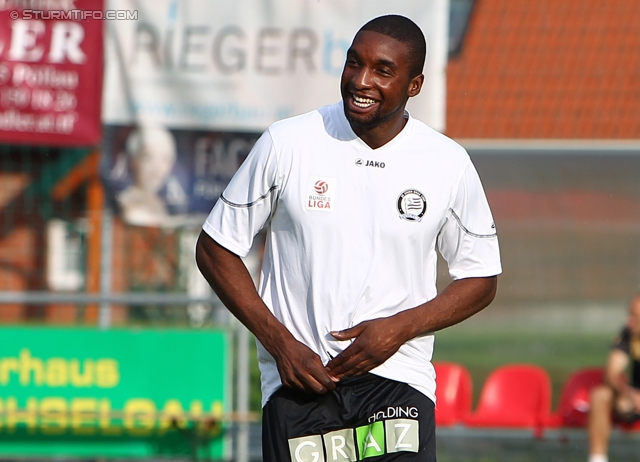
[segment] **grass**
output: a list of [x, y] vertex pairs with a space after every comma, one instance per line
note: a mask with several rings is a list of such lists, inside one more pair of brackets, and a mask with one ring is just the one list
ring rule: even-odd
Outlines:
[[[469, 371], [473, 380], [474, 410], [486, 377], [496, 368], [502, 365], [514, 363], [524, 363], [537, 365], [548, 371], [552, 384], [553, 409], [555, 409], [563, 386], [569, 375], [579, 368], [604, 365], [615, 332], [572, 331], [567, 328], [562, 329], [556, 326], [546, 330], [531, 328], [527, 331], [521, 322], [516, 330], [501, 326], [492, 328], [456, 326], [437, 333], [433, 361], [449, 361], [463, 364]], [[443, 462], [578, 462], [586, 460], [587, 449], [586, 434], [580, 433], [578, 439], [572, 438], [568, 440], [499, 437], [487, 438], [461, 438], [455, 434], [438, 436], [438, 461]], [[618, 437], [618, 441], [611, 444], [612, 456], [617, 456], [616, 460], [634, 460], [638, 441]], [[252, 365], [252, 409], [259, 411], [260, 396], [258, 367], [255, 361]]]
[[482, 385], [492, 370], [501, 365], [515, 363], [524, 363], [537, 365], [545, 369], [549, 374], [552, 382], [553, 404], [555, 408], [563, 385], [570, 374], [579, 368], [604, 365], [613, 336], [612, 333], [590, 332], [540, 331], [472, 330], [456, 329], [455, 327], [437, 333], [433, 361], [449, 361], [462, 364], [469, 370], [473, 383], [474, 406], [477, 403]]
[[[455, 327], [436, 333], [434, 361], [449, 361], [463, 364], [469, 371], [473, 380], [474, 407], [477, 402], [483, 384], [490, 372], [499, 366], [512, 363], [524, 363], [533, 364], [543, 367], [550, 375], [553, 393], [553, 405], [555, 409], [563, 384], [572, 372], [583, 367], [603, 365], [607, 356], [609, 345], [613, 338], [613, 333], [589, 332], [541, 331], [509, 331], [501, 329], [467, 329]], [[251, 409], [260, 412], [259, 374], [253, 350], [251, 373], [252, 386], [251, 393]]]

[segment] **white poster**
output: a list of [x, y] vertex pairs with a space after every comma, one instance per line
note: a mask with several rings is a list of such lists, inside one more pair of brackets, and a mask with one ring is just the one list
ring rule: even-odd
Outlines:
[[414, 20], [424, 32], [428, 43], [425, 83], [421, 94], [408, 103], [412, 115], [438, 130], [445, 130], [445, 71], [447, 56], [449, 0], [217, 0], [109, 0], [107, 9], [137, 11], [136, 21], [107, 21], [106, 66], [103, 111], [103, 123], [115, 125], [152, 125], [183, 129], [260, 132], [279, 119], [296, 115], [340, 100], [339, 81], [346, 51], [359, 28], [372, 18], [385, 14], [402, 14]]

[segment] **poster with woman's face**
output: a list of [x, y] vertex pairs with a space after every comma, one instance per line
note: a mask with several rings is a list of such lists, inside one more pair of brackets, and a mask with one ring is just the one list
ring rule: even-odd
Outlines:
[[123, 126], [109, 125], [105, 127], [101, 173], [111, 204], [128, 224], [140, 226], [177, 226], [202, 223], [204, 219], [257, 139], [260, 134], [225, 133], [195, 130], [179, 130], [156, 126]]

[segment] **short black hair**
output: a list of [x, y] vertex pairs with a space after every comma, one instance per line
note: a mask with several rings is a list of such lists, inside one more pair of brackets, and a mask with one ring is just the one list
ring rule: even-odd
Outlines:
[[407, 46], [409, 50], [409, 68], [412, 78], [422, 73], [426, 57], [427, 48], [426, 41], [423, 33], [417, 24], [408, 18], [400, 15], [385, 15], [373, 19], [366, 23], [358, 32], [367, 31], [371, 31], [385, 35], [401, 42]]

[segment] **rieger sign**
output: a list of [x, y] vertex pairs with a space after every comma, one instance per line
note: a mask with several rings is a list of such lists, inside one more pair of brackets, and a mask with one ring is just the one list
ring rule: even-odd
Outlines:
[[448, 0], [397, 0], [391, 5], [385, 0], [314, 1], [284, 0], [273, 2], [258, 0], [237, 0], [232, 2], [219, 0], [114, 0], [107, 3], [108, 9], [138, 11], [138, 21], [109, 21], [104, 119], [106, 123], [115, 125], [152, 124], [173, 128], [190, 128], [260, 132], [277, 119], [299, 114], [340, 100], [339, 77], [342, 70], [346, 51], [356, 31], [366, 22], [376, 16], [392, 13], [404, 14], [417, 22], [425, 32], [429, 45], [423, 92], [410, 107], [413, 115], [437, 129], [444, 129], [444, 90], [447, 41]]
[[0, 0], [0, 143], [17, 143], [59, 145], [92, 145], [100, 140], [100, 106], [102, 85], [102, 21], [84, 13], [103, 12], [103, 0], [44, 1], [28, 0]]

